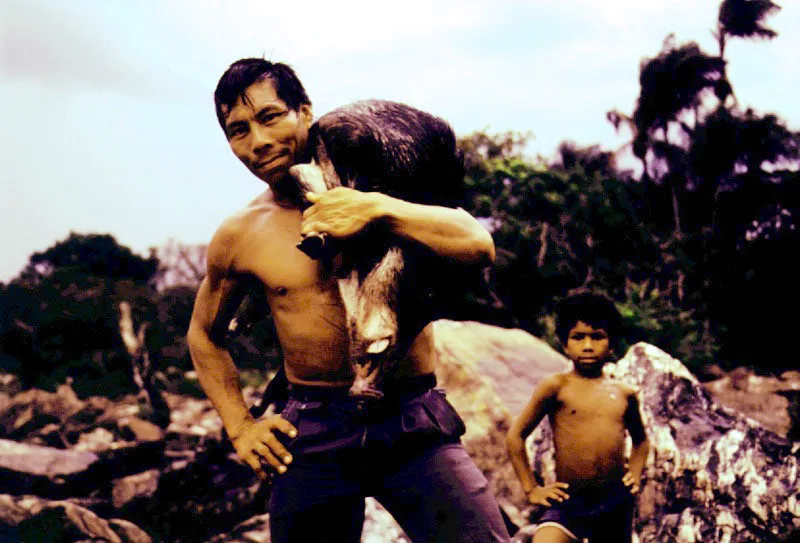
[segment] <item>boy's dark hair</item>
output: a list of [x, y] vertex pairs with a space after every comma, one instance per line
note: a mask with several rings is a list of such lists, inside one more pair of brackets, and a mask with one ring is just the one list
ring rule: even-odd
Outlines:
[[580, 321], [590, 325], [595, 328], [603, 328], [607, 333], [612, 345], [619, 340], [618, 335], [621, 328], [622, 318], [613, 301], [604, 294], [586, 289], [576, 289], [568, 293], [566, 297], [562, 299], [558, 306], [556, 314], [556, 334], [562, 345], [566, 345], [570, 330]]
[[245, 90], [253, 84], [267, 78], [271, 80], [274, 86], [278, 97], [291, 109], [296, 111], [303, 105], [312, 105], [302, 84], [292, 68], [284, 63], [274, 63], [261, 58], [245, 58], [235, 62], [224, 72], [219, 81], [214, 94], [215, 105], [217, 117], [221, 127], [225, 130], [225, 113], [223, 107], [228, 111], [232, 108], [239, 99], [246, 99]]

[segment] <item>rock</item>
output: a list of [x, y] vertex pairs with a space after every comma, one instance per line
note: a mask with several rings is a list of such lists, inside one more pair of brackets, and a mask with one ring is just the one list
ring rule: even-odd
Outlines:
[[133, 522], [148, 532], [157, 540], [174, 543], [204, 541], [222, 532], [229, 533], [234, 526], [266, 511], [269, 494], [249, 467], [240, 462], [225, 444], [209, 441], [205, 448], [186, 458], [172, 461], [157, 474], [137, 475], [128, 480], [115, 482], [114, 499], [121, 505], [116, 514]]
[[135, 499], [151, 499], [157, 490], [160, 474], [158, 470], [153, 469], [125, 477], [114, 481], [112, 491], [112, 501], [113, 505], [116, 509], [120, 509]]
[[6, 494], [0, 496], [0, 540], [25, 542], [42, 541], [62, 542], [91, 540], [112, 543], [152, 543], [152, 538], [145, 532], [130, 522], [120, 519], [104, 520], [88, 509], [67, 501], [50, 501], [34, 496], [10, 496]]
[[800, 439], [800, 433], [798, 425], [798, 405], [794, 399], [800, 391], [800, 372], [793, 370], [783, 372], [780, 376], [756, 375], [750, 370], [739, 368], [712, 382], [703, 384], [718, 403], [734, 409], [757, 421], [765, 427], [784, 437], [794, 440]]
[[16, 442], [10, 440], [0, 439], [0, 492], [20, 494], [33, 494], [50, 497], [65, 497], [73, 495], [82, 495], [94, 488], [99, 469], [99, 457], [91, 452], [71, 451]]
[[[4, 394], [9, 396], [13, 396], [19, 393], [22, 389], [22, 385], [19, 377], [13, 374], [0, 371], [0, 394]], [[0, 413], [4, 410], [0, 409]]]
[[148, 469], [155, 468], [162, 469], [165, 463], [165, 453], [166, 443], [162, 441], [145, 441], [140, 443], [132, 442], [114, 442], [109, 447], [96, 452], [100, 460], [99, 468], [106, 480], [125, 476], [141, 472]]
[[[528, 402], [532, 392], [531, 385], [547, 375], [568, 369], [571, 363], [545, 342], [522, 330], [501, 328], [473, 322], [458, 322], [442, 320], [435, 323], [436, 352], [438, 357], [439, 377], [447, 381], [451, 373], [447, 368], [460, 368], [471, 375], [472, 384], [483, 383], [490, 385], [502, 404], [502, 409], [515, 417]], [[459, 380], [447, 383], [445, 387], [449, 395], [469, 393], [461, 390]]]
[[113, 518], [108, 520], [109, 527], [118, 535], [124, 543], [152, 543], [152, 538], [140, 528], [134, 524], [126, 520], [122, 519]]
[[118, 426], [124, 430], [128, 430], [135, 441], [162, 441], [165, 437], [165, 432], [158, 425], [134, 416], [121, 418], [117, 422]]
[[107, 450], [114, 446], [115, 436], [107, 429], [99, 427], [89, 432], [79, 434], [78, 440], [73, 446], [71, 450], [82, 451], [90, 451], [95, 452]]
[[31, 389], [14, 395], [8, 405], [0, 413], [0, 437], [15, 439], [29, 435], [36, 430], [54, 422], [60, 423], [68, 417], [82, 408], [84, 404], [75, 394], [71, 387], [65, 384], [58, 387], [56, 392], [49, 392], [37, 389]]
[[361, 543], [383, 543], [387, 542], [398, 543], [409, 543], [410, 540], [391, 515], [379, 502], [372, 498], [366, 498], [365, 517]]
[[469, 454], [487, 478], [501, 508], [515, 526], [521, 526], [525, 523], [523, 495], [507, 455], [505, 436], [513, 419], [528, 402], [534, 386], [545, 375], [565, 370], [569, 365], [568, 361], [544, 342], [521, 330], [511, 330], [470, 322], [459, 322], [442, 320], [435, 323], [435, 345], [437, 357], [437, 380], [447, 393], [447, 397], [465, 421], [467, 429], [463, 441]]
[[245, 521], [238, 524], [229, 531], [211, 538], [206, 541], [206, 543], [270, 543], [271, 539], [269, 529], [269, 513], [264, 513], [250, 518]]

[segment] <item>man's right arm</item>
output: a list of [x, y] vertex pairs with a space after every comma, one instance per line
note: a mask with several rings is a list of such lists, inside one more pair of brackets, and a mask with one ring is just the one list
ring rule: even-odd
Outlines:
[[191, 357], [201, 386], [219, 414], [237, 453], [262, 478], [267, 477], [262, 466], [262, 461], [281, 473], [286, 470], [288, 452], [273, 434], [275, 429], [291, 436], [297, 430], [278, 414], [257, 422], [251, 415], [242, 393], [238, 371], [225, 345], [225, 338], [228, 325], [244, 294], [241, 283], [229, 274], [224, 251], [227, 245], [215, 238], [209, 247], [208, 272], [198, 291], [187, 337]]

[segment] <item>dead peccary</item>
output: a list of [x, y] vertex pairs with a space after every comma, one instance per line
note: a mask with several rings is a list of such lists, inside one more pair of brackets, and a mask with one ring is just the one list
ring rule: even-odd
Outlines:
[[[347, 105], [322, 116], [310, 130], [308, 163], [296, 165], [290, 170], [301, 192], [323, 192], [340, 185], [362, 191], [374, 191], [414, 203], [452, 207], [461, 206], [464, 190], [464, 165], [452, 128], [443, 120], [407, 105], [387, 101], [369, 100]], [[324, 235], [308, 235], [298, 247], [310, 256], [321, 260], [335, 271], [346, 312], [351, 360], [355, 377], [350, 394], [367, 398], [380, 398], [382, 383], [425, 325], [447, 311], [445, 277], [450, 283], [464, 271], [454, 272], [452, 265], [425, 248], [394, 236], [379, 224], [345, 240], [327, 240]]]

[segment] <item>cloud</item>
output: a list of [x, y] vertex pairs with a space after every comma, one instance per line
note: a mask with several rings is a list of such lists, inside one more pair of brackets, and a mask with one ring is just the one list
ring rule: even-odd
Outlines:
[[374, 50], [393, 42], [411, 41], [431, 37], [439, 33], [482, 25], [492, 19], [493, 6], [487, 2], [446, 0], [408, 0], [402, 3], [383, 3], [370, 0], [312, 1], [293, 2], [290, 9], [277, 9], [274, 3], [257, 0], [244, 0], [236, 3], [203, 2], [200, 9], [193, 8], [196, 4], [168, 3], [172, 15], [181, 16], [181, 24], [193, 27], [195, 33], [214, 28], [214, 33], [202, 32], [208, 41], [205, 47], [219, 51], [263, 51], [269, 56], [278, 55], [294, 58], [329, 58], [341, 55]]
[[158, 49], [163, 40], [157, 24], [150, 28], [141, 23], [141, 12], [127, 11], [115, 3], [80, 1], [58, 3], [33, 0], [10, 0], [2, 4], [3, 19], [14, 23], [4, 25], [0, 50], [0, 73], [9, 79], [32, 80], [40, 83], [97, 88], [138, 96], [178, 97], [189, 79], [179, 70], [167, 70], [159, 66]]

